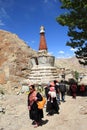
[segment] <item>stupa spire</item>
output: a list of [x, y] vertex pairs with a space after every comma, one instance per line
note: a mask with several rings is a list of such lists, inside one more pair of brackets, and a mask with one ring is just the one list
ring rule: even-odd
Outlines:
[[45, 30], [44, 26], [41, 26], [40, 29], [40, 39], [39, 50], [47, 50], [47, 46], [45, 36]]

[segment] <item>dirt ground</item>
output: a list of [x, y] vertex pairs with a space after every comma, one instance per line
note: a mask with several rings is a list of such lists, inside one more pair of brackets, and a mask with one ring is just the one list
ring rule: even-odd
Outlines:
[[5, 97], [4, 98], [0, 100], [0, 105], [4, 107], [5, 107], [5, 114], [1, 113], [0, 114], [0, 130], [31, 130], [35, 129], [40, 130], [59, 130], [87, 130], [87, 97], [81, 97], [79, 96], [75, 99], [74, 100], [71, 96], [67, 96], [66, 94], [65, 100], [66, 98], [66, 102], [61, 102], [59, 114], [56, 114], [52, 116], [48, 116], [46, 115], [47, 113], [45, 112], [46, 108], [44, 106], [44, 112], [43, 125], [38, 127], [39, 128], [34, 128], [33, 124], [32, 126], [32, 121], [29, 119], [27, 105], [27, 94], [22, 94], [20, 95], [5, 95]]

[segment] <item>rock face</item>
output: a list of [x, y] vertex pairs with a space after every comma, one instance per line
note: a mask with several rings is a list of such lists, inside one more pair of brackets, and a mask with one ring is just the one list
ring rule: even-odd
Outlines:
[[31, 56], [34, 54], [36, 54], [36, 52], [28, 46], [25, 42], [18, 38], [18, 36], [9, 32], [2, 30], [0, 30], [0, 87], [5, 86], [3, 87], [7, 89], [11, 89], [17, 87], [19, 87], [20, 86], [22, 81], [25, 79], [27, 79], [27, 75], [28, 75], [32, 66], [30, 60]]

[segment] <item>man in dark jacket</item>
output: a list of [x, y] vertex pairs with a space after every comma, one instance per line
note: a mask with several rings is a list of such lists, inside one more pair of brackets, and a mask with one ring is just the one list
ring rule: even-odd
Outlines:
[[65, 102], [65, 98], [66, 86], [63, 80], [62, 79], [59, 85], [60, 86], [61, 98], [62, 102]]

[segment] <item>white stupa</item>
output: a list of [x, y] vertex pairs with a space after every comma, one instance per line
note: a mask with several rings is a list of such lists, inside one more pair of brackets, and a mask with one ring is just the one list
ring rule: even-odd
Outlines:
[[37, 57], [34, 56], [33, 58], [33, 55], [31, 59], [32, 67], [31, 71], [29, 75], [29, 80], [35, 84], [45, 84], [46, 82], [46, 85], [49, 81], [58, 80], [58, 75], [56, 67], [54, 67], [55, 57], [48, 54], [48, 50], [45, 38], [45, 30], [43, 26], [41, 26], [40, 29], [40, 42], [39, 46], [38, 55]]

